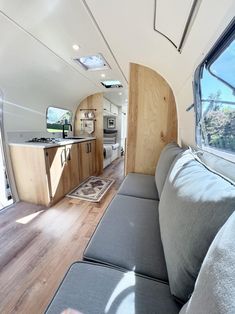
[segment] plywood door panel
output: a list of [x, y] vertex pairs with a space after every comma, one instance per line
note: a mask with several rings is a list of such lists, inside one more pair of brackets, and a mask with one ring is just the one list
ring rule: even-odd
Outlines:
[[[138, 82], [139, 78], [138, 67], [133, 65], [130, 66], [129, 93], [128, 111], [127, 124], [127, 132], [125, 156], [125, 174], [128, 174], [130, 172], [135, 172], [135, 158], [136, 152], [135, 154], [137, 139], [137, 122], [139, 106], [139, 102], [138, 101], [139, 97]], [[134, 78], [137, 81], [133, 82]]]
[[177, 141], [177, 119], [175, 99], [172, 91], [167, 82], [158, 74], [154, 71], [146, 67], [135, 64], [131, 64], [130, 71], [129, 107], [128, 116], [128, 130], [127, 141], [126, 164], [126, 173], [135, 172], [154, 175], [157, 162], [164, 146], [171, 141]]
[[114, 114], [118, 115], [118, 107], [116, 105], [112, 104], [111, 105], [111, 112]]
[[96, 145], [95, 141], [90, 141], [89, 146], [90, 144], [90, 150], [89, 154], [90, 156], [89, 155], [90, 161], [90, 175], [95, 175], [96, 173]]
[[104, 111], [105, 110], [109, 112], [111, 111], [111, 104], [108, 100], [104, 99], [103, 104]]

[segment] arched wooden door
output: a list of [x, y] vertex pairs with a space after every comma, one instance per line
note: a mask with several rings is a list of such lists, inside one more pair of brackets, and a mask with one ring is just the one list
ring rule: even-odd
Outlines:
[[144, 66], [136, 64], [130, 64], [130, 71], [129, 94], [128, 127], [126, 147], [126, 162], [125, 169], [126, 174], [130, 172], [142, 173], [154, 175], [156, 165], [160, 155], [161, 151], [166, 144], [173, 141], [177, 142], [177, 113], [174, 95], [170, 86], [158, 73]]

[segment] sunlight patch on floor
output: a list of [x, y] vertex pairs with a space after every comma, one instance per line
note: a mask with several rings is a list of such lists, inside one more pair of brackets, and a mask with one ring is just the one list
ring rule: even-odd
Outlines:
[[43, 212], [44, 212], [44, 210], [40, 210], [42, 211], [39, 211], [35, 213], [31, 214], [17, 220], [15, 221], [18, 223], [22, 224], [26, 224], [33, 220], [35, 218], [40, 214]]

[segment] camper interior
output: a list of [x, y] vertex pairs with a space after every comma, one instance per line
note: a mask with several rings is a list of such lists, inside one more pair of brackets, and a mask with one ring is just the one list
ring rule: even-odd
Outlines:
[[235, 60], [235, 0], [154, 0], [150, 1], [78, 0], [0, 0], [0, 249], [0, 313], [49, 314], [141, 314], [145, 313], [172, 314], [235, 314]]

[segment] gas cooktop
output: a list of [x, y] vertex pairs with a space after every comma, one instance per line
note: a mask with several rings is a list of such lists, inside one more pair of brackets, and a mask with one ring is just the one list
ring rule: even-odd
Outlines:
[[32, 139], [27, 141], [27, 142], [36, 143], [49, 143], [47, 144], [54, 143], [58, 143], [59, 141], [59, 139], [53, 138], [47, 138], [41, 137], [43, 138], [35, 138], [37, 137], [33, 138]]

